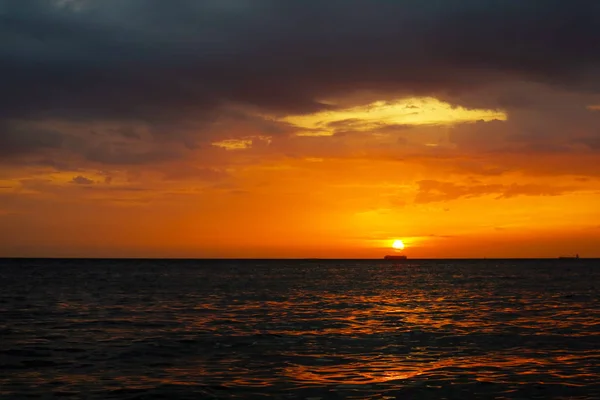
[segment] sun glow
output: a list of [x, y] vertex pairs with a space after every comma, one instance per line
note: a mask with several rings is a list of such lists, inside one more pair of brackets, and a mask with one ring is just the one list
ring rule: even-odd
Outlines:
[[402, 250], [406, 247], [405, 246], [402, 240], [395, 240], [392, 245], [393, 248], [397, 250]]

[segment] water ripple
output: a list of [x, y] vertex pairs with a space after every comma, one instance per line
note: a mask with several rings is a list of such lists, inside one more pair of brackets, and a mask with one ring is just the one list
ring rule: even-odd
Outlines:
[[529, 262], [413, 262], [401, 265], [369, 262], [263, 262], [112, 260], [0, 260], [0, 370], [0, 398], [20, 398], [52, 395], [57, 397], [150, 399], [167, 398], [278, 398], [282, 399], [403, 398], [562, 398], [577, 399], [600, 398], [600, 266], [592, 262], [533, 261]]

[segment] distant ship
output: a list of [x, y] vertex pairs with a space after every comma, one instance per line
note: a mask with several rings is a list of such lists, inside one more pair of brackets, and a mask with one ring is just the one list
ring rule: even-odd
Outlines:
[[574, 255], [576, 256], [560, 256], [557, 258], [562, 259], [580, 259], [579, 254]]
[[406, 260], [407, 258], [407, 256], [403, 255], [387, 255], [383, 258], [386, 260]]

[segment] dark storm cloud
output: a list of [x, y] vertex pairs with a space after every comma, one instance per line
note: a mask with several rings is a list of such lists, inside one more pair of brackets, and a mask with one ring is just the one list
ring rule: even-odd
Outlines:
[[[75, 120], [140, 120], [161, 126], [181, 119], [215, 119], [214, 114], [224, 102], [239, 102], [282, 113], [305, 113], [328, 107], [317, 100], [360, 89], [378, 90], [413, 95], [458, 95], [489, 82], [504, 79], [525, 79], [594, 92], [600, 88], [596, 75], [600, 58], [600, 2], [581, 0], [548, 0], [536, 2], [517, 0], [417, 0], [395, 1], [349, 0], [174, 0], [0, 0], [0, 120], [57, 118]], [[18, 140], [4, 130], [0, 132], [1, 153], [17, 152], [58, 145], [59, 136], [31, 132]]]
[[61, 133], [54, 130], [46, 129], [36, 129], [20, 127], [18, 125], [0, 121], [0, 161], [4, 158], [32, 151], [59, 147], [63, 144], [64, 137]]
[[114, 132], [126, 138], [131, 139], [140, 139], [141, 137], [142, 136], [131, 127], [123, 127], [116, 129]]

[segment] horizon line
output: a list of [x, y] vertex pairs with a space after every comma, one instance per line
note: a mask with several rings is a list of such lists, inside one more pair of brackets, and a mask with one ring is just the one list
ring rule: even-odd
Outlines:
[[[276, 261], [280, 260], [301, 261], [384, 261], [388, 262], [399, 261], [390, 259], [378, 258], [354, 258], [332, 257], [231, 257], [133, 257], [122, 256], [120, 257], [114, 257], [56, 256], [32, 257], [28, 256], [0, 256], [0, 260], [68, 260], [66, 259], [75, 260], [191, 260], [224, 261]], [[563, 260], [600, 260], [600, 257], [581, 257], [577, 258], [573, 257], [564, 258], [558, 257], [429, 257], [409, 258], [401, 261], [425, 261], [448, 260]]]

